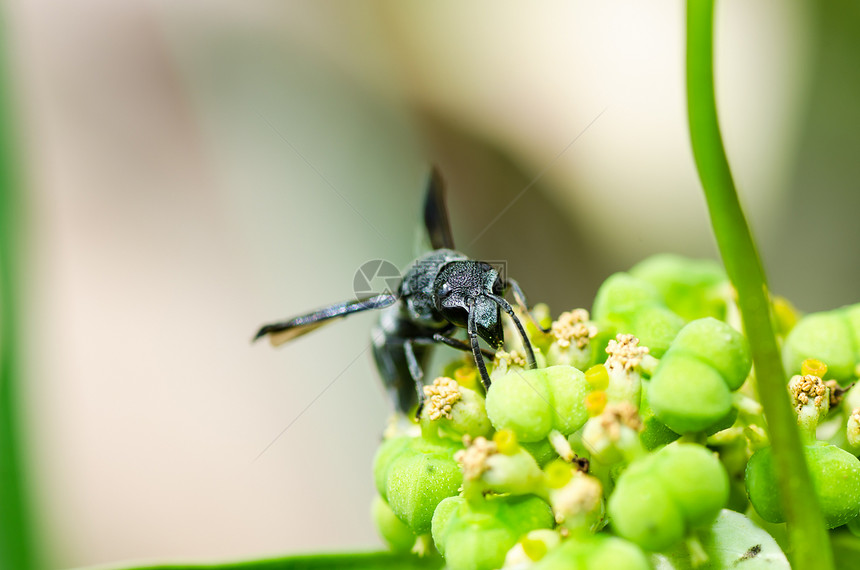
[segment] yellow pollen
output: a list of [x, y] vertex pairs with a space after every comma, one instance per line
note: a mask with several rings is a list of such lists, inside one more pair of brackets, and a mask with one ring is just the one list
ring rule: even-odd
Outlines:
[[481, 436], [478, 437], [473, 440], [467, 435], [462, 439], [467, 448], [459, 451], [455, 453], [454, 459], [462, 465], [464, 478], [468, 480], [474, 480], [479, 478], [489, 467], [486, 462], [490, 457], [499, 452], [496, 443]]
[[638, 346], [639, 342], [638, 338], [631, 334], [618, 334], [615, 340], [610, 340], [606, 349], [607, 354], [609, 354], [605, 364], [608, 369], [615, 369], [620, 368], [625, 372], [629, 372], [640, 365], [644, 357], [649, 353], [649, 348], [642, 346]]
[[641, 430], [642, 424], [637, 408], [628, 402], [620, 402], [618, 403], [608, 404], [599, 418], [601, 427], [611, 441], [618, 441], [621, 436], [621, 427], [627, 427], [637, 432]]
[[455, 380], [447, 377], [439, 377], [434, 380], [432, 385], [422, 387], [427, 398], [425, 405], [425, 409], [428, 417], [432, 420], [437, 420], [443, 417], [451, 420], [453, 405], [461, 399], [461, 394], [459, 390], [459, 386]]
[[830, 402], [829, 390], [820, 377], [810, 374], [805, 375], [796, 375], [792, 377], [789, 383], [789, 389], [795, 410], [799, 413], [811, 400], [816, 408], [820, 408], [826, 396], [828, 405]]
[[524, 367], [528, 364], [524, 353], [518, 350], [513, 350], [510, 352], [500, 350], [495, 353], [494, 361], [494, 365], [497, 366], [504, 360], [509, 368], [512, 365]]
[[574, 309], [576, 310], [562, 313], [557, 320], [552, 323], [550, 332], [555, 338], [558, 345], [562, 348], [568, 348], [573, 341], [579, 349], [583, 349], [587, 347], [591, 338], [595, 337], [597, 333], [597, 329], [595, 326], [586, 324], [590, 317], [588, 311], [584, 309]]

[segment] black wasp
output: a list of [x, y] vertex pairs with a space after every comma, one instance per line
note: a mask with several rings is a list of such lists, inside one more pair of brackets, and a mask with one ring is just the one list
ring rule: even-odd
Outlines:
[[[479, 336], [495, 349], [502, 348], [504, 337], [501, 316], [502, 309], [512, 318], [522, 339], [529, 369], [536, 366], [532, 346], [519, 319], [503, 296], [508, 287], [512, 289], [517, 302], [528, 315], [524, 296], [518, 284], [512, 279], [503, 280], [498, 271], [488, 263], [473, 260], [453, 249], [453, 241], [445, 202], [443, 182], [437, 170], [433, 169], [428, 184], [424, 208], [424, 220], [433, 250], [414, 260], [402, 278], [396, 293], [386, 293], [335, 304], [302, 316], [266, 325], [259, 329], [254, 340], [268, 335], [273, 345], [277, 346], [307, 333], [337, 318], [372, 309], [383, 309], [379, 322], [372, 332], [374, 358], [385, 385], [399, 410], [408, 414], [423, 398], [423, 371], [433, 345], [441, 344], [472, 353], [484, 386], [489, 389], [490, 381], [483, 358], [495, 354], [480, 348]], [[467, 329], [468, 342], [451, 337], [458, 327]]]

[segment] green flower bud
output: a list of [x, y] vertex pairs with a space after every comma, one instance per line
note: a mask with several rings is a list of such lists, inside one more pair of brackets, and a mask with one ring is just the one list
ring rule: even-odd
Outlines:
[[856, 375], [856, 370], [860, 357], [860, 304], [826, 312], [812, 313], [802, 318], [787, 336], [782, 352], [784, 367], [789, 375], [800, 374], [803, 360], [813, 358], [824, 362], [828, 368], [827, 378], [834, 378], [844, 384]]
[[642, 428], [639, 434], [640, 440], [645, 449], [650, 451], [674, 441], [681, 436], [669, 428], [655, 416], [647, 397], [650, 389], [650, 382], [643, 382], [643, 386], [641, 404], [639, 411], [642, 424]]
[[627, 402], [608, 404], [600, 415], [589, 419], [582, 430], [581, 439], [582, 444], [589, 452], [592, 459], [602, 464], [607, 465], [621, 462], [628, 463], [645, 452], [639, 439], [639, 431], [641, 427], [641, 420], [635, 407]]
[[662, 298], [656, 287], [642, 280], [620, 271], [608, 277], [599, 288], [594, 301], [592, 315], [597, 320], [623, 320], [643, 307], [662, 304]]
[[445, 557], [446, 566], [452, 570], [489, 570], [501, 567], [509, 550], [516, 544], [520, 537], [533, 530], [541, 528], [551, 528], [553, 523], [551, 510], [545, 502], [535, 496], [517, 497], [494, 496], [471, 503], [462, 497], [451, 497], [440, 503], [432, 524], [432, 536], [437, 548]]
[[558, 532], [547, 529], [538, 529], [528, 533], [507, 553], [503, 568], [531, 568], [532, 563], [539, 560], [545, 556], [547, 552], [559, 545], [561, 538]]
[[664, 550], [679, 542], [684, 536], [688, 528], [709, 524], [717, 515], [726, 502], [729, 494], [728, 477], [718, 459], [706, 449], [694, 444], [673, 444], [636, 462], [623, 472], [608, 503], [608, 510], [613, 528], [623, 537], [648, 550]]
[[[675, 337], [685, 324], [684, 320], [667, 308], [661, 305], [655, 305], [650, 307], [643, 307], [628, 318], [628, 327], [619, 327], [619, 331], [629, 332], [637, 337], [642, 345], [649, 348], [652, 355], [657, 358], [663, 355], [669, 347]], [[629, 331], [623, 330], [629, 327]]]
[[521, 442], [519, 445], [529, 453], [536, 461], [541, 468], [545, 467], [549, 462], [557, 458], [558, 455], [550, 442], [546, 438], [535, 442]]
[[620, 476], [615, 489], [608, 499], [608, 510], [611, 525], [620, 536], [637, 544], [644, 549], [656, 551], [667, 549], [683, 539], [685, 532], [685, 520], [682, 512], [676, 505], [669, 491], [662, 482], [657, 480], [648, 472], [642, 473], [628, 469]]
[[396, 516], [410, 527], [416, 535], [428, 532], [433, 513], [437, 506], [444, 498], [456, 495], [463, 479], [460, 467], [453, 457], [456, 452], [463, 448], [461, 444], [446, 440], [429, 441], [422, 438], [406, 438], [405, 444], [397, 439], [386, 441], [377, 454], [374, 467], [374, 475], [380, 495], [385, 499]]
[[816, 429], [829, 410], [830, 398], [830, 390], [823, 382], [820, 377], [809, 374], [804, 376], [796, 375], [789, 380], [788, 387], [792, 405], [797, 415], [799, 425], [802, 429], [802, 433], [806, 438], [808, 443], [814, 443], [816, 436]]
[[525, 450], [514, 444], [515, 449], [500, 453], [497, 442], [479, 437], [468, 442], [469, 446], [455, 454], [455, 459], [462, 465], [464, 477], [464, 490], [469, 497], [472, 491], [482, 491], [490, 490], [499, 493], [508, 493], [516, 495], [532, 493], [543, 494], [543, 481], [544, 475], [534, 458]]
[[381, 538], [388, 544], [392, 551], [397, 552], [409, 552], [415, 543], [416, 537], [412, 530], [396, 516], [389, 506], [378, 494], [374, 499], [372, 505], [372, 518]]
[[648, 399], [657, 418], [673, 431], [680, 433], [704, 431], [720, 420], [724, 420], [732, 408], [732, 392], [742, 385], [751, 367], [751, 357], [747, 341], [742, 335], [724, 323], [710, 317], [691, 322], [683, 328], [661, 361], [650, 381]]
[[454, 378], [440, 377], [434, 380], [433, 384], [423, 387], [426, 400], [421, 412], [422, 422], [430, 422], [437, 430], [436, 435], [453, 438], [459, 442], [465, 434], [474, 437], [488, 435], [493, 430], [486, 413], [485, 402], [483, 396], [475, 391], [458, 385]]
[[663, 301], [672, 311], [688, 321], [706, 317], [714, 317], [721, 320], [725, 320], [726, 312], [728, 282], [725, 273], [718, 263], [711, 260], [693, 260], [670, 254], [659, 254], [648, 258], [635, 265], [630, 271], [630, 275], [649, 283], [657, 289]]
[[566, 435], [580, 429], [588, 418], [583, 402], [590, 388], [582, 372], [570, 366], [556, 366], [543, 369], [525, 370], [514, 370], [494, 379], [487, 396], [486, 407], [489, 418], [496, 429], [511, 429], [520, 442], [535, 442], [546, 438], [553, 428]]
[[604, 519], [603, 487], [598, 479], [575, 470], [571, 475], [570, 479], [564, 486], [550, 491], [550, 501], [557, 523], [578, 534], [586, 534], [595, 532], [602, 526]]
[[[853, 455], [833, 445], [816, 444], [804, 446], [804, 451], [816, 496], [828, 528], [835, 528], [857, 517], [860, 512], [860, 461]], [[745, 483], [750, 500], [757, 513], [766, 521], [777, 523], [785, 520], [779, 498], [773, 463], [772, 448], [766, 447], [756, 452], [750, 459], [746, 469]]]
[[594, 323], [590, 321], [588, 312], [582, 308], [562, 313], [557, 320], [552, 323], [549, 336], [554, 340], [547, 350], [547, 363], [552, 366], [557, 365], [569, 365], [584, 371], [595, 359], [595, 353], [593, 340], [596, 336], [598, 331]]
[[648, 387], [648, 400], [657, 418], [670, 429], [678, 433], [701, 432], [727, 415], [732, 408], [732, 397], [731, 392], [723, 379], [717, 371], [709, 365], [686, 354], [673, 355], [670, 351], [662, 360]]
[[749, 344], [744, 336], [727, 324], [712, 318], [704, 318], [689, 323], [679, 332], [670, 349], [672, 354], [685, 353], [692, 355], [718, 371], [731, 391], [737, 390], [745, 381], [750, 371], [752, 362]]
[[689, 526], [698, 527], [710, 524], [727, 502], [729, 495], [729, 482], [727, 473], [715, 454], [702, 446], [694, 444], [674, 444], [666, 447], [656, 454], [658, 460], [654, 467], [654, 473], [660, 479], [683, 513]]
[[632, 543], [617, 537], [601, 534], [588, 537], [572, 538], [564, 541], [557, 547], [549, 551], [547, 555], [531, 567], [532, 570], [607, 569], [644, 570], [652, 568], [647, 558], [640, 548]]
[[639, 338], [643, 346], [647, 346], [655, 357], [662, 356], [674, 337], [684, 325], [684, 320], [666, 307], [659, 292], [653, 285], [624, 273], [616, 273], [608, 278], [601, 286], [595, 299], [592, 313], [595, 320], [607, 323], [616, 328], [618, 333], [632, 334]]
[[384, 497], [387, 489], [387, 479], [389, 468], [393, 460], [398, 457], [408, 447], [414, 438], [405, 435], [401, 435], [385, 439], [377, 450], [374, 460], [374, 465], [373, 469], [375, 485], [379, 495]]

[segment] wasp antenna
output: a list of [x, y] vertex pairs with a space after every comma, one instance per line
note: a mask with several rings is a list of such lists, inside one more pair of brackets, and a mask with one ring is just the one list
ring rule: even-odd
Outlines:
[[524, 348], [526, 352], [527, 360], [529, 369], [533, 369], [537, 367], [534, 352], [530, 341], [521, 322], [513, 310], [512, 306], [502, 297], [489, 293], [486, 295], [497, 304], [511, 317], [514, 322], [523, 341]]
[[479, 337], [477, 332], [476, 313], [474, 310], [474, 302], [472, 302], [469, 307], [468, 315], [467, 330], [474, 359], [482, 380], [482, 382], [486, 390], [488, 391], [491, 383], [483, 358], [482, 352], [479, 343]]

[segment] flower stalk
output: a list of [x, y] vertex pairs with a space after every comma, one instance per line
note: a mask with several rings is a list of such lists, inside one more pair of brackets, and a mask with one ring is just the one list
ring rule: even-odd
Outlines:
[[717, 115], [713, 74], [713, 32], [714, 0], [688, 0], [686, 58], [688, 114], [693, 155], [704, 191], [715, 236], [728, 276], [738, 295], [738, 304], [752, 352], [758, 391], [769, 427], [780, 493], [787, 522], [792, 549], [791, 554], [793, 568], [833, 568], [832, 553], [820, 510], [817, 503], [802, 451], [796, 420], [786, 390], [786, 377], [783, 371], [770, 313], [770, 304], [763, 268], [740, 204], [723, 145]]

